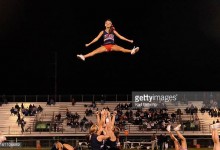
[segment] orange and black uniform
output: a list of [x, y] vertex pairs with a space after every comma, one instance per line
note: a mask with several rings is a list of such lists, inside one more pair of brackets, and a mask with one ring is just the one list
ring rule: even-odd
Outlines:
[[104, 29], [103, 37], [104, 41], [103, 45], [106, 49], [108, 52], [112, 50], [112, 46], [115, 44], [114, 41], [114, 33], [113, 32], [111, 33], [107, 33]]

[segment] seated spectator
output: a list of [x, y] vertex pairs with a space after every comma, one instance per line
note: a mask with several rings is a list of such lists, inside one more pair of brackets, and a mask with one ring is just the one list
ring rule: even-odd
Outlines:
[[55, 105], [55, 101], [52, 97], [50, 100], [50, 105]]
[[79, 119], [80, 117], [80, 115], [76, 112], [75, 111], [74, 117], [75, 119]]
[[14, 108], [14, 113], [16, 116], [18, 112], [19, 112], [17, 108]]
[[181, 115], [182, 113], [180, 108], [178, 108], [177, 111], [177, 115]]
[[201, 130], [199, 128], [199, 119], [195, 119], [194, 122], [195, 126], [195, 130], [197, 131]]
[[151, 123], [151, 128], [153, 129], [157, 128], [155, 126], [155, 122], [153, 121], [149, 123]]
[[55, 116], [56, 120], [57, 121], [61, 121], [61, 113], [59, 112], [60, 113]]
[[20, 108], [18, 104], [16, 103], [15, 107], [17, 110], [18, 113], [20, 110]]
[[71, 113], [68, 109], [67, 107], [66, 111], [66, 115], [67, 119], [70, 118], [71, 118]]
[[77, 128], [79, 127], [79, 123], [78, 119], [75, 119], [73, 122], [73, 123], [72, 127]]
[[85, 113], [87, 117], [88, 116], [92, 116], [93, 112], [91, 108], [90, 109], [86, 109]]
[[198, 107], [196, 105], [194, 108], [194, 113], [196, 113], [197, 115], [198, 111]]
[[89, 116], [89, 110], [87, 108], [85, 111], [86, 116]]
[[22, 110], [23, 115], [28, 116], [29, 116], [29, 112], [28, 108]]
[[52, 105], [50, 103], [50, 99], [47, 99], [47, 105]]
[[33, 103], [32, 108], [32, 115], [35, 115], [37, 112], [37, 108]]
[[73, 119], [68, 119], [67, 122], [67, 126], [72, 126], [73, 122]]
[[88, 112], [90, 117], [91, 115], [92, 117], [93, 112], [91, 108], [90, 108]]
[[129, 103], [128, 106], [128, 108], [132, 108], [132, 103]]
[[129, 104], [125, 103], [124, 108], [126, 110], [128, 110], [128, 105]]
[[92, 105], [93, 109], [97, 108], [96, 107], [96, 102], [94, 101], [93, 100]]
[[42, 112], [43, 110], [43, 109], [40, 104], [37, 109], [38, 112]]
[[173, 124], [176, 120], [176, 115], [177, 114], [173, 113], [171, 115], [171, 121]]
[[89, 126], [89, 121], [88, 120], [84, 115], [83, 119], [81, 119], [80, 123], [79, 123], [81, 131], [85, 131], [83, 132], [87, 131], [87, 130]]
[[47, 100], [47, 105], [55, 105], [55, 100], [52, 98], [51, 98]]
[[165, 130], [166, 128], [166, 123], [164, 119], [161, 124], [161, 129]]
[[13, 106], [10, 110], [11, 114], [12, 115], [16, 114], [15, 113], [14, 107]]
[[195, 131], [195, 124], [193, 119], [190, 123], [190, 131]]

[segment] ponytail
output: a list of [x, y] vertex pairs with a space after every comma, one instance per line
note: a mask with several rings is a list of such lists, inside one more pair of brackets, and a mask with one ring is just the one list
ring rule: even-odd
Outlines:
[[112, 24], [109, 31], [109, 33], [114, 33], [112, 32], [116, 29], [115, 28]]

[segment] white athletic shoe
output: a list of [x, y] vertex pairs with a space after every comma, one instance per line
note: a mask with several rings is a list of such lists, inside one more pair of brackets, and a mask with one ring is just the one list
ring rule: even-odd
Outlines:
[[217, 123], [210, 125], [210, 128], [213, 129], [220, 129], [220, 123]]
[[174, 129], [174, 131], [179, 131], [181, 126], [181, 124], [177, 125]]
[[79, 55], [77, 55], [77, 57], [84, 61], [85, 61], [85, 57], [81, 54]]
[[210, 129], [216, 129], [213, 123], [211, 126], [210, 124]]
[[167, 125], [166, 131], [167, 130], [169, 133], [171, 130], [171, 125]]
[[220, 123], [215, 123], [214, 126], [219, 129], [220, 129]]
[[133, 55], [139, 51], [139, 47], [134, 47], [131, 51], [131, 55]]

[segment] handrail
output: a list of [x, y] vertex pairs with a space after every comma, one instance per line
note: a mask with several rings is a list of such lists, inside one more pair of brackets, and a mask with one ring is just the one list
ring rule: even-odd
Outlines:
[[[102, 99], [102, 100], [107, 101], [132, 101], [132, 91], [131, 93], [125, 94], [104, 94], [106, 93], [100, 94], [71, 94], [63, 95], [59, 94], [43, 95], [4, 95], [4, 98], [6, 98], [6, 101], [9, 102], [47, 102], [47, 100], [52, 99], [56, 100], [56, 102], [60, 102], [64, 101], [69, 102], [73, 102], [73, 100], [85, 102], [86, 101], [98, 101]], [[180, 95], [179, 97], [179, 101], [183, 102], [192, 101], [199, 101], [197, 100], [206, 101], [211, 99], [209, 98], [220, 99], [220, 95], [219, 94], [220, 92], [211, 92], [207, 91], [209, 92], [176, 92]]]
[[[69, 94], [71, 95], [56, 95], [56, 102], [73, 102], [73, 100], [84, 102], [89, 101], [87, 102], [92, 101], [101, 100], [101, 99], [105, 101], [131, 101], [131, 94], [95, 94], [75, 95]], [[7, 102], [45, 102], [46, 104], [47, 100], [53, 99], [55, 100], [54, 95], [5, 95]]]
[[[166, 133], [166, 131], [160, 130], [162, 128], [158, 128], [156, 127], [150, 131], [152, 131], [152, 132], [149, 132], [146, 128], [140, 129], [139, 127], [143, 125], [136, 125], [127, 123], [123, 125], [122, 125], [120, 129], [121, 129], [120, 131], [121, 135], [124, 135], [124, 131], [126, 128], [129, 132], [129, 134], [133, 134], [144, 135], [153, 134], [151, 133], [153, 132], [155, 133], [159, 133], [163, 132]], [[61, 124], [61, 130], [56, 132], [51, 132], [52, 122], [50, 122], [50, 130], [48, 131], [43, 131], [43, 130], [35, 132], [34, 130], [36, 121], [32, 123], [34, 124], [27, 127], [31, 128], [29, 130], [30, 132], [25, 131], [24, 134], [25, 135], [37, 134], [38, 132], [39, 134], [46, 133], [44, 134], [51, 133], [68, 134], [83, 134], [88, 133], [88, 127], [86, 132], [82, 132], [80, 129], [80, 127], [74, 128], [69, 129], [71, 130], [65, 130], [64, 132], [64, 126], [65, 125]], [[16, 127], [10, 126], [8, 126], [8, 131], [4, 131], [3, 134], [6, 135], [19, 135], [21, 134], [21, 130], [16, 130]], [[199, 131], [194, 129], [194, 128], [189, 130], [185, 130], [183, 126], [182, 131], [184, 133], [188, 131], [190, 131], [194, 133], [205, 133], [209, 134], [210, 132], [211, 131], [206, 131], [202, 128], [204, 128], [204, 125], [200, 125], [202, 126]]]

